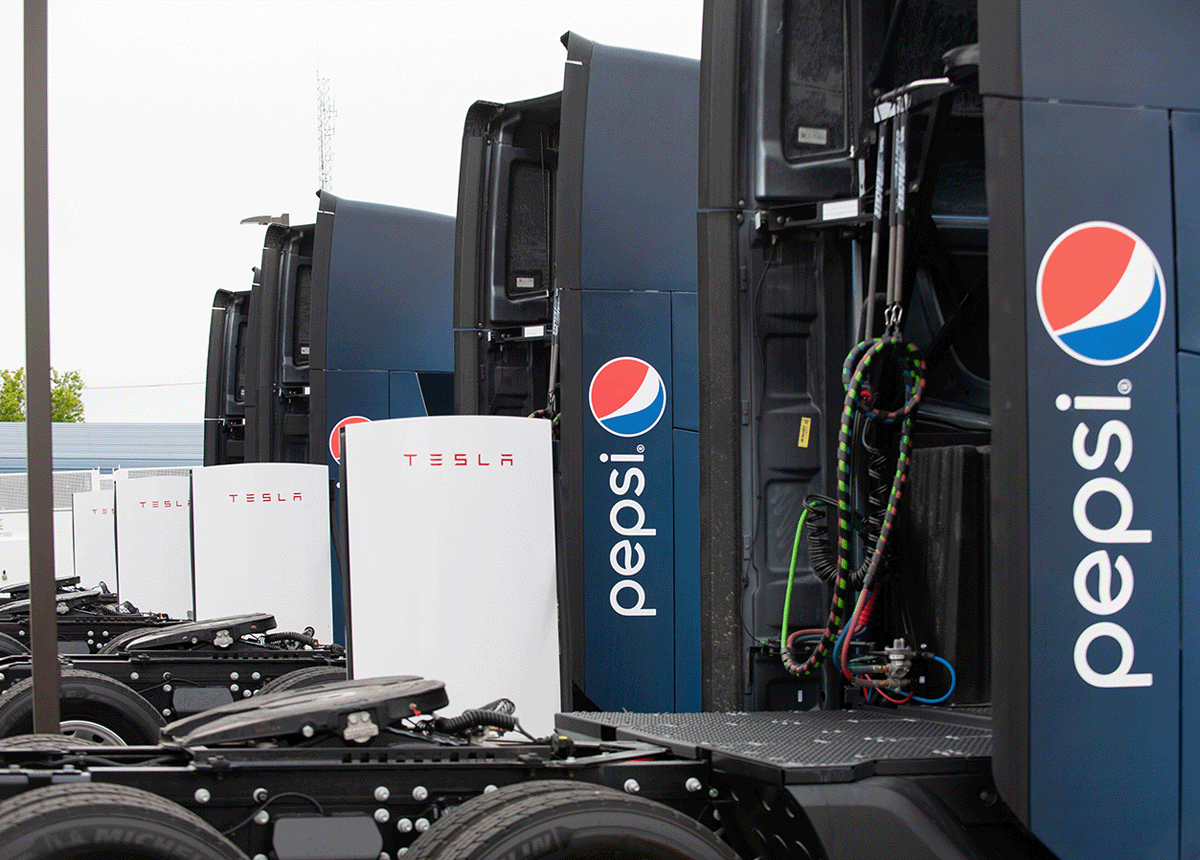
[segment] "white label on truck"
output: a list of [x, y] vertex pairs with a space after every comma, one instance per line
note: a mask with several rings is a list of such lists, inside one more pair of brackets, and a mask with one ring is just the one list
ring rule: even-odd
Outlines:
[[804, 127], [802, 126], [797, 128], [797, 135], [798, 143], [802, 144], [823, 146], [827, 145], [828, 139], [828, 132], [826, 128]]
[[853, 218], [857, 217], [860, 213], [859, 200], [855, 198], [845, 200], [833, 201], [822, 204], [821, 213], [821, 219], [826, 221]]

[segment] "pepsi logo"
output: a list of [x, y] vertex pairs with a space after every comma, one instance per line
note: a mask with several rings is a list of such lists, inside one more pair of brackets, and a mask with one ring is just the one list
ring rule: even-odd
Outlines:
[[1105, 366], [1120, 364], [1138, 356], [1154, 339], [1164, 318], [1166, 302], [1163, 273], [1155, 255], [1142, 239], [1121, 225], [1096, 221], [1079, 224], [1062, 233], [1051, 245], [1042, 260], [1037, 279], [1038, 308], [1044, 326], [1057, 345], [1073, 357], [1090, 365]]
[[595, 420], [611, 434], [622, 437], [636, 437], [647, 433], [658, 423], [665, 411], [666, 391], [662, 377], [653, 366], [641, 359], [625, 356], [610, 360], [598, 369], [589, 386], [589, 404]]

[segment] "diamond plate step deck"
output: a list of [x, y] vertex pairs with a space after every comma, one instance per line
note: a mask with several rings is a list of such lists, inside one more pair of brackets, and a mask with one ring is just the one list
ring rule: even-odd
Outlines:
[[667, 747], [680, 756], [710, 759], [716, 769], [778, 784], [853, 782], [874, 775], [910, 775], [981, 772], [989, 769], [992, 744], [990, 709], [982, 706], [962, 709], [906, 708], [891, 710], [868, 708], [845, 711], [658, 714], [575, 712], [556, 716], [558, 730], [580, 737], [599, 740], [636, 740]]

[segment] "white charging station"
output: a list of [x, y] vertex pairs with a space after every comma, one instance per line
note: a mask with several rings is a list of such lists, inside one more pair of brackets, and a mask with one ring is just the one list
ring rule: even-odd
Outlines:
[[172, 476], [116, 480], [115, 486], [118, 586], [121, 601], [130, 601], [143, 612], [166, 613], [175, 618], [185, 619], [194, 611], [191, 553], [191, 507], [189, 478]]
[[285, 463], [254, 463], [195, 468], [192, 475], [196, 617], [200, 619], [267, 611], [276, 616], [277, 630], [300, 631], [311, 625], [319, 642], [333, 642], [328, 469], [322, 465]]
[[348, 641], [354, 678], [413, 673], [446, 682], [451, 715], [505, 697], [514, 700], [522, 726], [539, 737], [553, 730], [553, 716], [561, 707], [552, 471], [551, 424], [544, 420], [494, 416], [437, 416], [360, 423], [347, 427], [344, 448], [349, 536], [350, 603]]
[[117, 575], [115, 497], [114, 488], [76, 492], [72, 498], [72, 527], [75, 560], [74, 574], [80, 578], [81, 586], [94, 587], [103, 581], [112, 591], [119, 591], [119, 583]]

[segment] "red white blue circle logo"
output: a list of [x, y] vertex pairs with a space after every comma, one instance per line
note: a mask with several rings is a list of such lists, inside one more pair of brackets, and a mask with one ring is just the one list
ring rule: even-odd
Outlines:
[[1042, 322], [1054, 341], [1066, 352], [1084, 363], [1101, 366], [1121, 364], [1138, 355], [1154, 340], [1164, 318], [1166, 301], [1163, 273], [1154, 253], [1142, 239], [1123, 226], [1108, 222], [1094, 221], [1073, 226], [1052, 243], [1042, 260], [1037, 279], [1037, 299]]
[[658, 423], [665, 411], [666, 391], [662, 377], [652, 365], [638, 358], [625, 356], [613, 359], [601, 366], [592, 379], [588, 394], [591, 411], [598, 423], [611, 434], [623, 437], [635, 437], [647, 433]]

